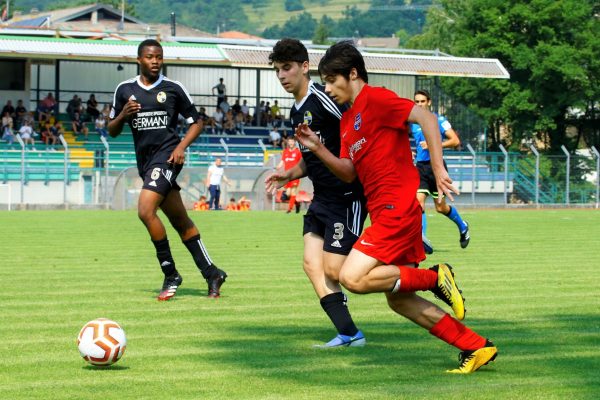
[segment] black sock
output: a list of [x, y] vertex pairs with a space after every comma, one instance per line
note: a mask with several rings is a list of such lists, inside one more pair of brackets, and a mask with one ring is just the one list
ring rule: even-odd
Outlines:
[[167, 238], [157, 241], [152, 241], [156, 249], [156, 254], [163, 273], [167, 276], [173, 275], [176, 271], [175, 264], [171, 254], [169, 243], [168, 239]]
[[337, 292], [325, 296], [319, 301], [322, 307], [336, 328], [339, 334], [350, 336], [353, 336], [357, 334], [358, 330], [353, 321], [346, 304], [347, 298], [343, 292]]
[[201, 272], [204, 278], [207, 279], [211, 278], [215, 275], [218, 274], [218, 270], [210, 258], [207, 251], [202, 242], [199, 235], [197, 235], [183, 242], [191, 254], [198, 268]]

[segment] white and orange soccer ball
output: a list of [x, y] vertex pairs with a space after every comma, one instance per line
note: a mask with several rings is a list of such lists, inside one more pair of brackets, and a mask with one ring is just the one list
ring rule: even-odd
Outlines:
[[126, 345], [126, 338], [124, 330], [114, 321], [104, 318], [98, 318], [85, 324], [79, 333], [77, 343], [79, 351], [82, 357], [92, 365], [101, 366], [107, 366], [113, 364], [119, 360], [125, 351]]

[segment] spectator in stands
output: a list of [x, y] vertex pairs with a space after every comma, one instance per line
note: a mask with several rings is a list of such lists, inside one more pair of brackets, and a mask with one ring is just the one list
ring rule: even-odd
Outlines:
[[95, 94], [90, 94], [89, 98], [86, 103], [86, 113], [89, 117], [91, 121], [95, 121], [101, 112], [98, 109], [98, 103], [95, 97]]
[[205, 107], [200, 107], [199, 114], [199, 121], [202, 121], [202, 131], [207, 128], [210, 124], [210, 119], [211, 119], [206, 112], [206, 111]]
[[51, 144], [53, 147], [56, 143], [56, 137], [52, 134], [51, 130], [51, 126], [48, 121], [44, 121], [40, 123], [40, 132], [42, 141], [43, 141], [47, 146]]
[[278, 104], [278, 100], [274, 100], [274, 104], [271, 106], [270, 110], [270, 114], [271, 122], [274, 127], [279, 127], [282, 125], [283, 119], [280, 108]]
[[215, 95], [215, 88], [217, 91], [217, 101], [216, 108], [219, 108], [220, 105], [226, 96], [226, 85], [223, 83], [224, 79], [220, 77], [219, 82], [219, 83], [215, 85], [212, 89], [212, 94]]
[[35, 121], [34, 116], [32, 111], [25, 113], [24, 117], [23, 118], [23, 123], [27, 122], [31, 126], [33, 127]]
[[101, 112], [102, 115], [104, 115], [105, 119], [108, 120], [110, 112], [110, 106], [107, 102], [106, 105], [105, 103]]
[[234, 103], [231, 107], [231, 108], [233, 112], [234, 117], [236, 117], [240, 112], [241, 114], [241, 106], [239, 103], [239, 99], [236, 99]]
[[270, 142], [273, 147], [280, 147], [281, 145], [281, 136], [276, 127], [274, 127], [269, 131]]
[[224, 115], [221, 109], [220, 108], [216, 108], [215, 112], [214, 112], [210, 121], [211, 125], [211, 133], [213, 134], [217, 133], [218, 134], [222, 134], [223, 132], [223, 123]]
[[230, 104], [228, 103], [227, 96], [224, 96], [224, 97], [219, 106], [219, 107], [222, 111], [224, 115], [228, 112], [231, 108]]
[[[426, 236], [426, 229], [427, 227], [425, 209], [425, 201], [430, 194], [434, 200], [436, 211], [444, 215], [454, 222], [458, 228], [460, 236], [460, 244], [462, 248], [466, 248], [470, 240], [468, 224], [461, 217], [456, 208], [448, 205], [445, 200], [443, 193], [439, 195], [437, 189], [437, 185], [431, 165], [428, 147], [423, 131], [419, 124], [413, 123], [411, 126], [411, 130], [416, 146], [416, 155], [415, 159], [420, 178], [419, 188], [416, 195], [422, 210], [422, 236], [425, 252], [429, 254], [433, 253], [433, 248], [430, 242]], [[436, 115], [442, 142], [442, 148], [454, 148], [461, 144], [457, 134], [445, 117]], [[431, 98], [429, 92], [422, 90], [415, 91], [414, 99], [415, 105], [429, 111], [431, 105]]]
[[225, 114], [223, 123], [223, 127], [226, 134], [231, 135], [235, 134], [235, 123], [232, 110], [230, 108]]
[[216, 158], [214, 163], [209, 167], [206, 182], [210, 194], [209, 207], [212, 210], [217, 210], [221, 209], [220, 205], [221, 183], [222, 179], [228, 185], [232, 184], [224, 174], [224, 168], [221, 166], [222, 162], [221, 158]]
[[3, 108], [2, 110], [2, 114], [3, 116], [8, 112], [10, 116], [14, 119], [16, 116], [16, 112], [11, 100], [7, 100], [7, 102]]
[[234, 116], [235, 130], [236, 134], [240, 135], [244, 135], [245, 134], [244, 129], [244, 115], [240, 112], [239, 112]]
[[82, 105], [81, 98], [76, 94], [75, 94], [72, 99], [68, 102], [66, 110], [67, 113], [73, 121], [75, 113], [79, 113], [79, 115], [82, 111]]
[[265, 101], [261, 100], [258, 106], [255, 107], [255, 110], [252, 121], [252, 125], [257, 126], [266, 126], [265, 115]]
[[17, 101], [17, 105], [15, 108], [15, 117], [16, 127], [20, 128], [23, 123], [25, 118], [28, 113], [26, 108], [25, 108], [23, 104], [23, 100], [19, 100]]
[[52, 143], [53, 141], [53, 145], [60, 141], [60, 136], [64, 135], [64, 129], [61, 121], [57, 120], [50, 128], [51, 137], [53, 138]]
[[57, 102], [50, 91], [47, 96], [39, 102], [37, 110], [38, 114], [38, 121], [40, 122], [44, 120], [49, 121], [51, 116], [54, 114]]
[[31, 148], [34, 152], [36, 150], [35, 147], [34, 132], [32, 128], [29, 124], [28, 122], [24, 122], [22, 126], [19, 129], [19, 134], [21, 138], [24, 142], [25, 146], [27, 146], [27, 144], [31, 144]]
[[243, 114], [244, 118], [244, 124], [250, 124], [251, 122], [250, 109], [247, 103], [247, 100], [243, 100], [243, 102], [241, 106], [241, 113]]
[[8, 111], [4, 111], [2, 119], [2, 140], [6, 141], [11, 147], [15, 138], [13, 128], [13, 120]]
[[272, 119], [271, 112], [271, 106], [269, 101], [267, 101], [265, 106], [264, 108], [263, 115], [265, 119], [265, 123], [264, 126], [271, 126]]
[[101, 113], [96, 117], [95, 121], [95, 125], [96, 133], [105, 138], [108, 136], [108, 132], [106, 128], [106, 120], [105, 116]]
[[88, 134], [89, 130], [87, 126], [81, 119], [80, 114], [79, 112], [75, 112], [72, 121], [71, 121], [73, 133], [78, 136], [83, 135], [86, 142], [88, 138]]

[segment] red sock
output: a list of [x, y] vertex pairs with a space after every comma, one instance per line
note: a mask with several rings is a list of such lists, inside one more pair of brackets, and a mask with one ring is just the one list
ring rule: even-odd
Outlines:
[[476, 350], [484, 347], [486, 343], [486, 339], [482, 337], [467, 327], [457, 320], [453, 318], [448, 314], [444, 314], [446, 315], [432, 327], [429, 332], [433, 335], [439, 338], [449, 344], [456, 347], [462, 351], [471, 350]]
[[416, 268], [403, 266], [399, 266], [400, 274], [400, 285], [399, 292], [413, 292], [421, 290], [429, 290], [435, 287], [437, 283], [438, 275], [436, 272], [428, 269], [423, 269], [423, 270]]
[[291, 197], [290, 195], [289, 202], [288, 211], [290, 211], [294, 208], [296, 201], [296, 197], [297, 196], [293, 195]]

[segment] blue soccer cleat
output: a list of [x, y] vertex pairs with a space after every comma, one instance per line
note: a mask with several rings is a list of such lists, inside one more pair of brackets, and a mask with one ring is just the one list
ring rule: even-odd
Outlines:
[[423, 234], [422, 235], [422, 239], [424, 250], [425, 253], [429, 255], [430, 254], [432, 254], [434, 250], [433, 249], [432, 245], [428, 238]]
[[359, 330], [356, 335], [352, 336], [343, 335], [339, 334], [330, 341], [324, 344], [320, 345], [316, 345], [313, 347], [322, 348], [350, 347], [360, 347], [365, 346], [366, 340], [363, 333]]

